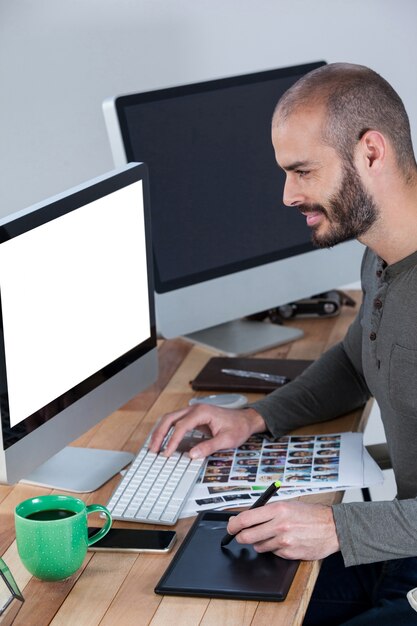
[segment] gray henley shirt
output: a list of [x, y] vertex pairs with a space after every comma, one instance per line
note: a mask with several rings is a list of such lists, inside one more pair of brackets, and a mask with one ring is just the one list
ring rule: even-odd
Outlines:
[[344, 340], [324, 354], [294, 381], [251, 405], [262, 415], [271, 433], [277, 438], [300, 426], [324, 421], [340, 416], [361, 406], [373, 395], [380, 409], [397, 486], [397, 496], [393, 501], [348, 503], [333, 505], [333, 511], [340, 547], [346, 566], [417, 555], [417, 274], [417, 252], [394, 264], [388, 266], [368, 248], [364, 255], [361, 272], [363, 295], [362, 305]]

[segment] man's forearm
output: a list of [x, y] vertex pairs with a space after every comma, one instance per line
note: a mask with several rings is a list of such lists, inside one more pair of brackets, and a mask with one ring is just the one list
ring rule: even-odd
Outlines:
[[399, 558], [405, 558], [417, 555], [417, 499], [400, 500], [396, 499], [392, 501], [362, 502], [333, 505], [333, 513], [342, 554], [346, 566], [355, 565]]
[[250, 405], [262, 416], [268, 429], [277, 437], [298, 427], [335, 418], [361, 406], [368, 400], [370, 394], [363, 379], [358, 374], [346, 354], [341, 343], [327, 352], [296, 379], [292, 382], [273, 392], [264, 398]]

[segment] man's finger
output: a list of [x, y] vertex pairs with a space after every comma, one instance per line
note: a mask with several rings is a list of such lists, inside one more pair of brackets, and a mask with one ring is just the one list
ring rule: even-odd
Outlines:
[[188, 409], [183, 409], [173, 413], [165, 415], [152, 434], [150, 442], [149, 449], [153, 452], [159, 452], [162, 444], [165, 438], [171, 427], [187, 413]]

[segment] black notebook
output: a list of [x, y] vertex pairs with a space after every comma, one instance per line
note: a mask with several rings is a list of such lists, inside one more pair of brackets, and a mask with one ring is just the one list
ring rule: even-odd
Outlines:
[[225, 368], [231, 369], [246, 370], [281, 375], [293, 380], [313, 362], [309, 360], [287, 359], [267, 359], [240, 357], [212, 357], [191, 383], [193, 390], [210, 391], [262, 392], [268, 393], [278, 387], [276, 383], [254, 378], [244, 378], [225, 374], [221, 370]]
[[271, 553], [258, 554], [251, 545], [243, 546], [233, 540], [225, 547], [221, 549], [221, 539], [225, 535], [228, 518], [237, 513], [206, 511], [200, 513], [166, 571], [155, 588], [155, 592], [159, 594], [187, 596], [196, 596], [265, 601], [281, 601], [285, 599], [298, 567], [300, 561], [285, 560]]

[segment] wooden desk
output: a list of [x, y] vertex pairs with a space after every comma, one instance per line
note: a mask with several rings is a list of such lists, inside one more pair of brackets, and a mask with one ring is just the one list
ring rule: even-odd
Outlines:
[[[116, 626], [143, 625], [166, 626], [174, 623], [178, 626], [209, 625], [281, 625], [301, 624], [319, 569], [319, 562], [305, 562], [301, 564], [286, 601], [281, 603], [173, 597], [154, 595], [153, 588], [168, 565], [172, 555], [157, 555], [110, 553], [88, 553], [82, 568], [68, 580], [57, 583], [42, 582], [30, 576], [21, 563], [16, 550], [13, 513], [17, 503], [32, 496], [50, 493], [47, 489], [18, 484], [13, 487], [0, 485], [0, 552], [16, 578], [26, 600], [17, 613], [14, 624], [29, 626], [44, 626], [48, 624], [68, 626]], [[159, 347], [160, 361], [160, 375], [157, 383], [86, 434], [75, 444], [99, 448], [120, 449], [136, 452], [143, 442], [157, 417], [164, 413], [185, 406], [193, 394], [189, 382], [214, 353], [180, 340], [164, 341]], [[343, 337], [348, 326], [356, 313], [356, 309], [344, 307], [340, 316], [326, 319], [296, 321], [293, 325], [304, 328], [305, 338], [264, 353], [262, 357], [315, 359], [324, 351]], [[362, 429], [368, 414], [368, 408], [316, 427], [299, 429], [299, 433], [332, 432]], [[116, 477], [94, 493], [81, 496], [87, 503], [106, 503], [118, 481]], [[306, 497], [311, 501], [329, 503], [340, 501], [342, 493]], [[182, 520], [175, 526], [180, 544], [194, 518]], [[136, 524], [115, 522], [115, 525], [137, 528]], [[101, 522], [92, 516], [90, 524]], [[353, 296], [358, 301], [359, 293], [353, 292]], [[250, 400], [259, 397], [252, 393]]]

